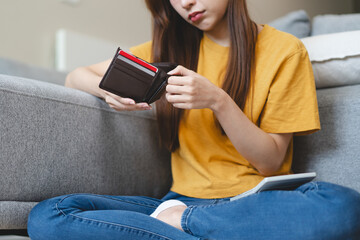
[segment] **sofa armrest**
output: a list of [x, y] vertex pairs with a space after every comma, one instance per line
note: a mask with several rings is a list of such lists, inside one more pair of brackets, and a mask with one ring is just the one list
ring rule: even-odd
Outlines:
[[322, 130], [312, 135], [296, 137], [294, 143], [294, 172], [305, 172], [314, 171], [318, 173], [317, 180], [328, 181], [350, 187], [360, 192], [360, 153], [359, 149], [360, 143], [360, 85], [322, 89], [317, 90], [320, 117]]
[[155, 197], [160, 197], [168, 191], [171, 183], [170, 160], [170, 153], [160, 147], [157, 130], [156, 120], [151, 111], [143, 112], [117, 112], [108, 107], [106, 103], [96, 97], [80, 91], [53, 84], [12, 76], [0, 75], [0, 165], [0, 201], [21, 201], [34, 202], [59, 195], [80, 192], [115, 195], [143, 195]]

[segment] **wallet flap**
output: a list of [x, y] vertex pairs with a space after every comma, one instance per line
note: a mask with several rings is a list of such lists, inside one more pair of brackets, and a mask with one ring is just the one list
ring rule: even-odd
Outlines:
[[103, 89], [125, 98], [132, 98], [136, 103], [143, 102], [151, 103], [159, 99], [164, 92], [168, 77], [167, 72], [175, 68], [178, 64], [170, 63], [155, 63], [151, 64], [124, 51], [119, 48], [118, 49], [112, 61], [99, 85], [99, 87]]

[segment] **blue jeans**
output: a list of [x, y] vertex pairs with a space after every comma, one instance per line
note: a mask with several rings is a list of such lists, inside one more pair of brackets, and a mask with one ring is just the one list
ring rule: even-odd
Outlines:
[[[254, 239], [259, 240], [263, 239], [270, 240], [276, 239], [319, 240], [323, 239], [332, 240], [360, 239], [360, 194], [353, 190], [329, 183], [319, 182], [310, 182], [293, 191], [270, 191], [252, 195], [232, 202], [228, 198], [222, 199], [199, 199], [186, 197], [173, 192], [168, 193], [162, 200], [144, 197], [95, 195], [91, 194], [75, 194], [57, 197], [43, 201], [34, 207], [30, 214], [28, 224], [28, 233], [32, 240], [100, 240], [107, 240], [124, 239], [128, 240], [147, 239], [167, 240], [172, 239], [187, 240], [204, 239], [229, 240]], [[185, 211], [182, 217], [182, 226], [185, 232], [176, 229], [167, 224], [149, 216], [161, 202], [170, 199], [179, 199], [189, 206]]]

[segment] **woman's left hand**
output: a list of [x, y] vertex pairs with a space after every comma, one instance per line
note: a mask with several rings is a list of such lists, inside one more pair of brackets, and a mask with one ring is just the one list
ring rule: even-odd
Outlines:
[[166, 94], [167, 101], [177, 108], [186, 109], [200, 109], [207, 108], [214, 109], [216, 104], [219, 100], [222, 94], [223, 90], [212, 83], [206, 78], [182, 66], [178, 66], [178, 67], [168, 73], [168, 74], [173, 76], [169, 77], [168, 82], [166, 89], [167, 93]]

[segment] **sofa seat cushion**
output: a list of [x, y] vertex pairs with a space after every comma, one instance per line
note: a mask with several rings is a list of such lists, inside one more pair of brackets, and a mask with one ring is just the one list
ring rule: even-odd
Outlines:
[[26, 229], [27, 223], [27, 217], [31, 210], [37, 203], [38, 202], [30, 202], [10, 201], [0, 201], [0, 230], [3, 229]]

